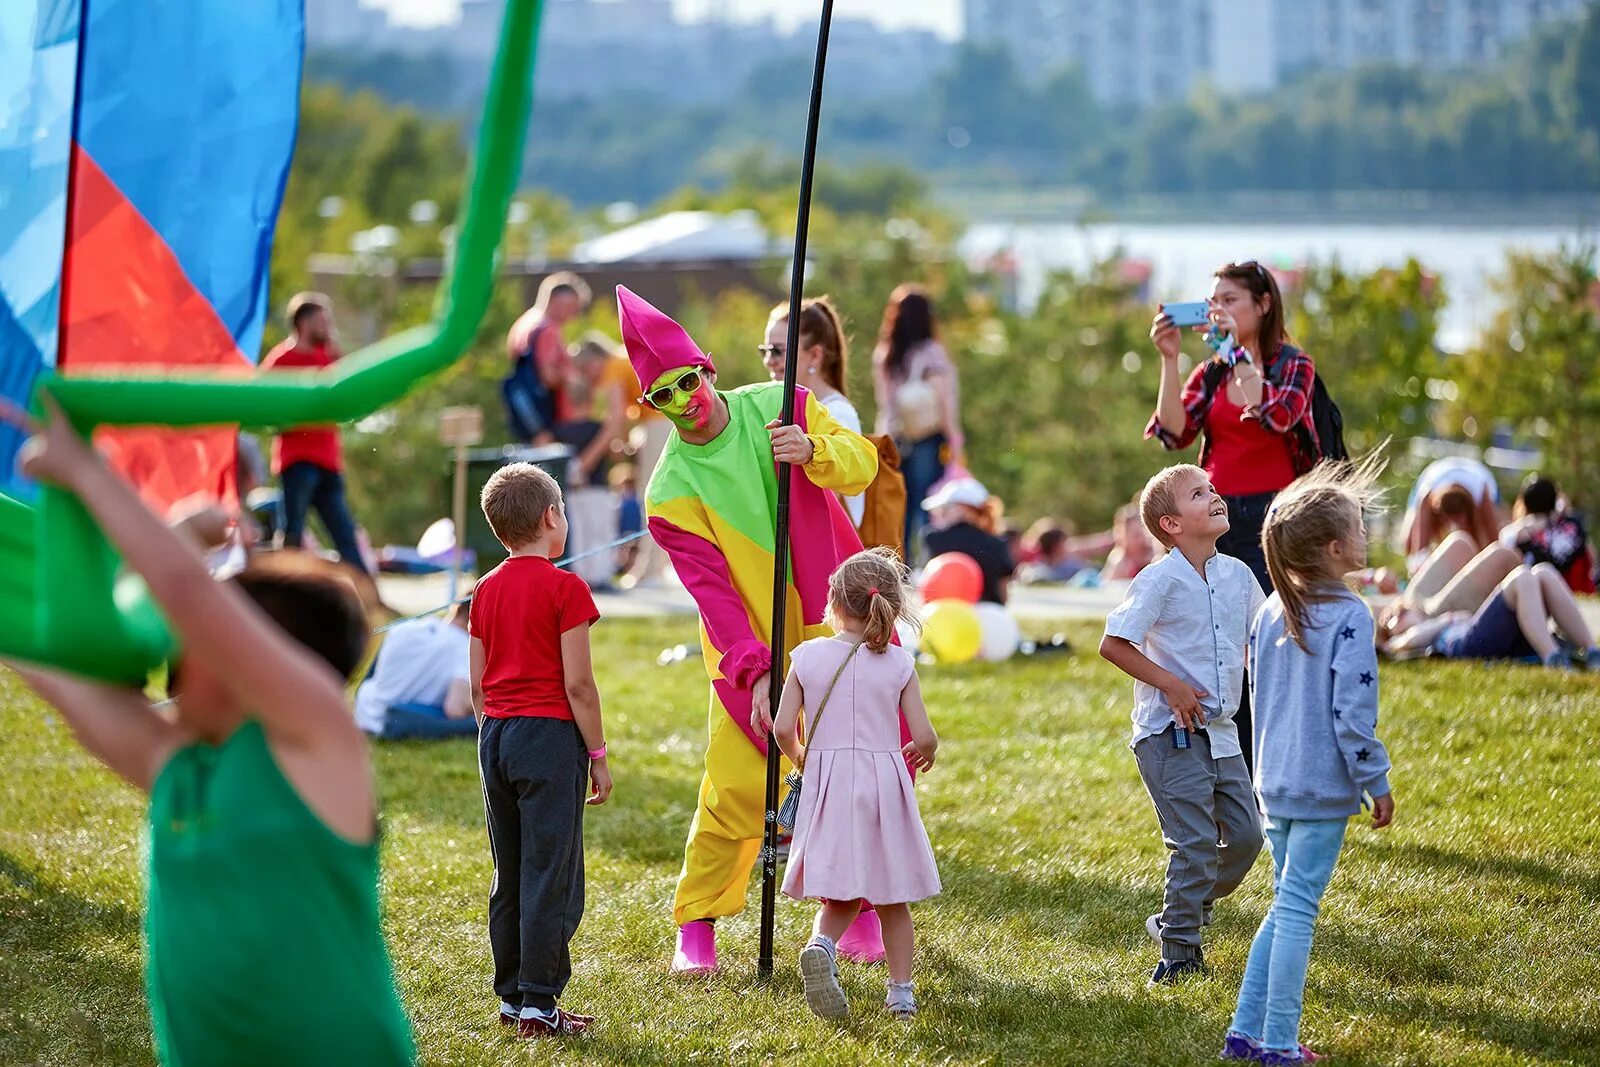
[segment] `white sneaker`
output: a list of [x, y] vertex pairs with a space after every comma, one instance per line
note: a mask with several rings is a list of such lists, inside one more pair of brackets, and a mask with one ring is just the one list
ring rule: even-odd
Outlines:
[[[1149, 936], [1158, 946], [1162, 943], [1160, 913], [1156, 913], [1147, 917], [1145, 927]], [[1201, 925], [1202, 929], [1209, 927], [1213, 921], [1213, 913], [1212, 909], [1206, 909], [1203, 914]]]
[[802, 949], [799, 955], [799, 967], [807, 1004], [818, 1017], [833, 1020], [845, 1018], [849, 1013], [847, 999], [838, 979], [838, 971], [832, 946], [814, 939]]

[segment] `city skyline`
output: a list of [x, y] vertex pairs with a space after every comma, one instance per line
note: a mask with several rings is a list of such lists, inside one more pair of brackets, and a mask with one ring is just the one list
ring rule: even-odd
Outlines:
[[[962, 29], [962, 0], [845, 0], [834, 7], [834, 18], [866, 18], [888, 28], [912, 27], [931, 30], [947, 38], [960, 37]], [[788, 30], [815, 18], [820, 6], [816, 0], [672, 0], [676, 14], [682, 19], [703, 19], [716, 14], [738, 21], [754, 21], [770, 18]], [[363, 0], [363, 5], [385, 10], [399, 23], [416, 26], [439, 25], [453, 20], [459, 8], [459, 0]]]

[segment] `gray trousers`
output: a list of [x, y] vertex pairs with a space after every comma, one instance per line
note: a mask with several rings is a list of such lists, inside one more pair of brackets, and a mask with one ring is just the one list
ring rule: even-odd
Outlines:
[[573, 721], [550, 718], [484, 718], [479, 735], [479, 754], [494, 872], [489, 902], [489, 930], [496, 996], [514, 1005], [551, 1010], [572, 975], [569, 945], [581, 921], [585, 905], [582, 823], [589, 773], [587, 750]]
[[1201, 927], [1204, 914], [1214, 901], [1232, 893], [1245, 878], [1263, 846], [1263, 830], [1243, 756], [1213, 758], [1209, 736], [1203, 731], [1190, 731], [1190, 748], [1175, 748], [1170, 726], [1164, 733], [1140, 740], [1133, 749], [1141, 777], [1155, 807], [1165, 847], [1169, 850], [1162, 913], [1162, 958], [1169, 960], [1195, 959], [1201, 955]]

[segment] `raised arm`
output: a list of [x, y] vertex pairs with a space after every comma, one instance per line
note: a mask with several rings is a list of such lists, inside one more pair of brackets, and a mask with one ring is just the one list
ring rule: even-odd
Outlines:
[[31, 689], [58, 710], [83, 748], [117, 775], [146, 793], [171, 755], [186, 739], [182, 731], [156, 713], [138, 690], [114, 686], [17, 664], [9, 664]]
[[49, 418], [43, 427], [28, 425], [39, 434], [24, 448], [23, 463], [26, 474], [64, 486], [76, 494], [130, 567], [140, 574], [182, 641], [185, 653], [210, 664], [233, 698], [256, 713], [273, 740], [302, 748], [338, 739], [365, 761], [364, 741], [344, 703], [344, 683], [329, 667], [276, 626], [234, 586], [214, 581], [190, 542], [164, 525], [70, 426], [52, 399], [45, 398]]

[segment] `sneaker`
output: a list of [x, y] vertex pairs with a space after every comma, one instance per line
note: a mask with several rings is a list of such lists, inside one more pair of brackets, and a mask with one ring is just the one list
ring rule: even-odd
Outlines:
[[818, 1017], [825, 1019], [842, 1019], [848, 1015], [848, 1002], [839, 981], [835, 953], [831, 946], [819, 940], [814, 940], [802, 949], [799, 956], [799, 967], [807, 1004]]
[[1570, 670], [1575, 669], [1571, 653], [1566, 647], [1560, 647], [1543, 661], [1544, 666], [1560, 670]]
[[519, 1026], [520, 1019], [518, 1014], [510, 1014], [501, 1009], [498, 1013], [499, 1023], [504, 1027], [511, 1028]]
[[[1160, 912], [1147, 916], [1145, 927], [1148, 934], [1159, 947], [1162, 941], [1161, 933], [1163, 925], [1160, 921]], [[1201, 924], [1202, 929], [1207, 928], [1213, 923], [1213, 912], [1212, 908], [1206, 908], [1203, 913]]]
[[529, 1039], [558, 1038], [568, 1036], [576, 1036], [587, 1031], [594, 1021], [594, 1017], [572, 1014], [558, 1007], [553, 1016], [536, 1015], [523, 1017], [518, 1020], [518, 1037]]
[[1236, 1031], [1230, 1031], [1226, 1035], [1224, 1045], [1218, 1056], [1219, 1060], [1254, 1062], [1259, 1060], [1261, 1048], [1256, 1040]]
[[1293, 1052], [1280, 1052], [1261, 1049], [1255, 1062], [1272, 1067], [1296, 1067], [1307, 1062], [1298, 1049]]
[[1600, 647], [1591, 647], [1585, 651], [1583, 663], [1585, 670], [1593, 672], [1600, 672]]
[[1176, 985], [1190, 978], [1207, 976], [1209, 972], [1201, 957], [1191, 959], [1175, 960], [1170, 961], [1165, 959], [1159, 961], [1149, 980], [1149, 986], [1164, 985]]
[[898, 1020], [912, 1020], [917, 1014], [917, 1007], [911, 982], [897, 983], [890, 981], [887, 985], [887, 993], [885, 1003], [886, 1010]]

